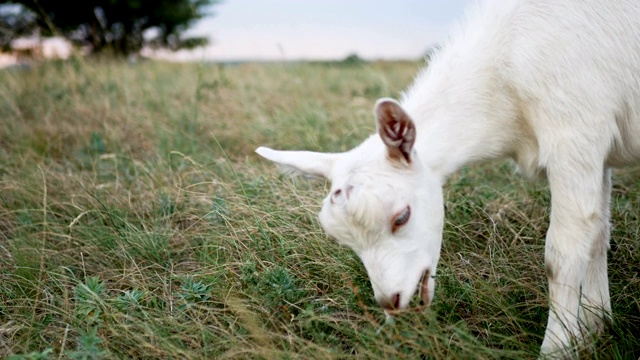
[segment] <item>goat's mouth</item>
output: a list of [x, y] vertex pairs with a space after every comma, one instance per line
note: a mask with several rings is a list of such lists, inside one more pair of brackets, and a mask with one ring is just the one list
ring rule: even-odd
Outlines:
[[423, 273], [417, 286], [417, 292], [420, 300], [418, 306], [410, 307], [403, 309], [398, 309], [397, 305], [392, 308], [385, 308], [384, 311], [387, 317], [386, 322], [393, 322], [393, 317], [399, 314], [404, 311], [409, 310], [420, 312], [427, 308], [430, 304], [429, 291], [429, 279], [432, 278], [430, 269], [426, 269]]
[[426, 269], [423, 274], [418, 285], [418, 293], [420, 300], [420, 306], [425, 307], [429, 306], [430, 302], [429, 295], [429, 280], [431, 277], [430, 273], [430, 269]]

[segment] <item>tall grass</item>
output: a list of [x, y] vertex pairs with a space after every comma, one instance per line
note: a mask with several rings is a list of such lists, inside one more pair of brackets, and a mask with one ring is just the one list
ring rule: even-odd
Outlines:
[[[291, 179], [280, 176], [274, 166], [257, 158], [252, 151], [259, 145], [327, 151], [348, 150], [375, 129], [370, 109], [379, 96], [396, 96], [409, 83], [421, 63], [322, 64], [250, 64], [231, 66], [145, 62], [134, 64], [72, 60], [0, 72], [0, 357], [19, 359], [60, 358], [374, 358], [536, 358], [547, 317], [546, 281], [543, 265], [544, 236], [547, 226], [549, 194], [543, 183], [528, 183], [516, 176], [507, 162], [496, 162], [466, 168], [450, 180], [445, 188], [447, 221], [435, 302], [428, 311], [403, 313], [394, 327], [382, 326], [384, 315], [375, 304], [363, 266], [352, 252], [333, 243], [321, 230], [315, 217], [328, 184], [318, 180]], [[613, 235], [609, 266], [614, 314], [614, 324], [595, 343], [595, 357], [624, 359], [640, 357], [640, 269], [638, 168], [616, 174], [613, 197]]]

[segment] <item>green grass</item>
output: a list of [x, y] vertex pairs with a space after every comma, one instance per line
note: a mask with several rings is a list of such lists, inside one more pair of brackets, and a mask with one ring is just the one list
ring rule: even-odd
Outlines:
[[[61, 358], [80, 359], [115, 358], [421, 358], [536, 358], [547, 318], [546, 280], [543, 262], [544, 236], [547, 226], [549, 194], [544, 184], [526, 183], [504, 161], [469, 167], [450, 179], [445, 189], [447, 222], [435, 302], [428, 311], [403, 313], [395, 327], [380, 327], [385, 317], [375, 304], [364, 268], [352, 251], [338, 246], [323, 233], [315, 217], [328, 184], [279, 176], [275, 167], [252, 153], [257, 146], [330, 151], [348, 150], [373, 131], [372, 106], [379, 96], [398, 96], [421, 66], [417, 63], [211, 65], [146, 62], [135, 64], [71, 60], [0, 72], [0, 357], [19, 359]], [[613, 190], [613, 235], [609, 269], [615, 318], [613, 326], [595, 342], [597, 358], [637, 359], [640, 354], [640, 240], [638, 168], [618, 172]]]

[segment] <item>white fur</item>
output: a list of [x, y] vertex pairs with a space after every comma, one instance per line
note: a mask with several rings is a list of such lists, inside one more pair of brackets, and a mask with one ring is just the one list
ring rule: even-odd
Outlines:
[[[304, 152], [281, 152], [263, 148], [257, 150], [260, 155], [301, 172], [324, 176], [332, 181], [332, 189], [323, 204], [319, 220], [328, 233], [356, 251], [367, 269], [376, 298], [381, 304], [397, 293], [400, 297], [400, 307], [406, 307], [424, 270], [429, 269], [435, 275], [441, 247], [443, 216], [441, 186], [447, 177], [465, 164], [494, 158], [511, 157], [525, 175], [543, 174], [548, 179], [553, 197], [545, 255], [549, 278], [550, 313], [542, 349], [544, 355], [579, 342], [590, 331], [600, 331], [611, 313], [606, 254], [609, 247], [609, 210], [611, 168], [636, 163], [640, 160], [640, 5], [637, 0], [493, 0], [470, 10], [466, 25], [457, 29], [403, 96], [401, 106], [413, 121], [417, 134], [409, 167], [391, 159], [390, 145], [376, 134], [351, 151], [339, 154], [323, 154]], [[412, 210], [411, 221], [395, 233], [391, 233], [389, 221], [408, 204]], [[429, 279], [430, 301], [435, 283]]]

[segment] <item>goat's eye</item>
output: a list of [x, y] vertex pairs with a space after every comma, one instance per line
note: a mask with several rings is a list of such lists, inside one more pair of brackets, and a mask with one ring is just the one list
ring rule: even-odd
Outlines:
[[408, 222], [410, 218], [411, 212], [410, 206], [407, 206], [404, 210], [397, 214], [393, 217], [392, 226], [392, 232], [394, 232], [399, 228], [404, 225]]

